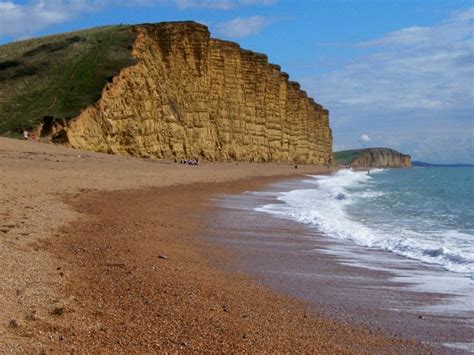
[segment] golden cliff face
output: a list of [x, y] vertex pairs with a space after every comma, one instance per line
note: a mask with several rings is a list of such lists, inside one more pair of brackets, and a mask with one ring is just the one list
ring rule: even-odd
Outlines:
[[324, 164], [332, 163], [332, 133], [329, 127], [328, 112], [306, 95], [297, 84], [288, 80], [288, 74], [281, 72], [277, 65], [269, 64], [266, 56], [241, 49], [237, 44], [211, 38], [206, 26], [195, 23], [163, 23], [161, 24], [136, 26], [137, 36], [133, 51], [138, 64], [122, 70], [103, 91], [101, 100], [96, 104], [87, 108], [76, 118], [68, 122], [66, 133], [68, 141], [73, 147], [95, 151], [170, 159], [177, 158], [204, 158], [209, 160], [272, 161]]

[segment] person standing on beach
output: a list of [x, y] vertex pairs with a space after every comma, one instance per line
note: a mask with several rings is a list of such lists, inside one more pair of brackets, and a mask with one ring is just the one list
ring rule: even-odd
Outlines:
[[29, 135], [27, 130], [25, 128], [23, 131], [23, 138], [24, 140], [28, 140]]

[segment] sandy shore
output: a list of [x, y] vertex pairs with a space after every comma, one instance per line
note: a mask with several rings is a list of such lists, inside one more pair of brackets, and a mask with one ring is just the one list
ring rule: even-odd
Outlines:
[[[276, 197], [283, 191], [314, 189], [314, 185], [305, 177], [273, 182], [262, 188], [244, 193], [216, 196], [211, 203], [217, 207], [208, 211], [208, 223], [201, 232], [203, 240], [218, 244], [232, 252], [233, 258], [229, 260], [217, 261], [219, 268], [252, 275], [262, 284], [292, 297], [309, 302], [316, 313], [354, 325], [360, 325], [395, 338], [412, 339], [429, 345], [434, 353], [462, 354], [472, 352], [473, 309], [469, 307], [472, 297], [472, 282], [463, 276], [382, 250], [358, 246], [351, 242], [324, 235], [313, 225], [309, 225], [257, 211], [260, 206], [278, 203]], [[451, 290], [447, 284], [454, 286]]]
[[380, 352], [419, 351], [418, 345], [401, 340], [394, 340], [360, 327], [345, 325], [338, 321], [312, 314], [306, 305], [259, 286], [243, 275], [221, 271], [210, 263], [206, 255], [213, 249], [213, 257], [227, 258], [227, 252], [193, 237], [206, 221], [202, 217], [207, 199], [217, 193], [231, 193], [257, 187], [277, 178], [328, 171], [320, 167], [267, 164], [208, 163], [197, 167], [148, 160], [91, 153], [45, 144], [0, 138], [0, 250], [2, 257], [0, 263], [0, 348], [8, 352], [31, 351], [125, 352], [184, 351], [297, 351], [342, 352], [373, 351]]

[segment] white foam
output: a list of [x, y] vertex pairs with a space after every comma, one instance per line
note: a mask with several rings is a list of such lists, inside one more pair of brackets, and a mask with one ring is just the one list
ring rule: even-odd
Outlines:
[[[370, 176], [365, 172], [355, 172], [351, 170], [342, 170], [333, 175], [327, 176], [313, 176], [304, 182], [316, 187], [280, 193], [277, 198], [281, 203], [273, 204], [268, 204], [257, 209], [280, 217], [289, 218], [299, 222], [317, 226], [319, 230], [332, 237], [351, 241], [361, 246], [384, 249], [400, 255], [428, 263], [440, 265], [451, 271], [468, 274], [474, 272], [474, 247], [471, 241], [474, 236], [454, 230], [425, 232], [413, 229], [409, 222], [392, 220], [391, 223], [381, 224], [369, 223], [371, 216], [367, 215], [356, 217], [347, 211], [356, 201], [375, 199], [384, 195], [383, 191], [377, 191], [371, 188], [373, 175], [383, 173], [384, 169], [373, 169]], [[414, 220], [411, 224], [415, 224], [419, 221]]]
[[458, 343], [452, 342], [454, 343], [443, 343], [443, 345], [450, 348], [464, 350], [469, 352], [474, 353], [474, 344], [473, 342], [469, 343], [465, 342], [467, 343], [457, 342]]

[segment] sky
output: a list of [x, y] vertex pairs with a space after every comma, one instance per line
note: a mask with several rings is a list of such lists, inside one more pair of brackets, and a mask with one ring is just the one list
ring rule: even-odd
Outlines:
[[330, 111], [330, 123], [333, 130], [335, 151], [363, 147], [389, 147], [411, 155], [413, 159], [439, 163], [474, 162], [474, 1], [448, 0], [127, 0], [44, 0], [0, 1], [0, 44], [32, 37], [104, 25], [185, 20], [193, 20], [207, 25], [213, 37], [231, 40], [239, 43], [242, 47], [267, 54], [270, 62], [278, 64], [318, 102]]

